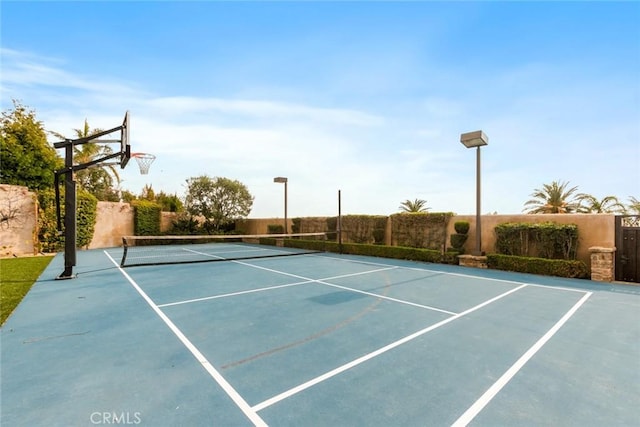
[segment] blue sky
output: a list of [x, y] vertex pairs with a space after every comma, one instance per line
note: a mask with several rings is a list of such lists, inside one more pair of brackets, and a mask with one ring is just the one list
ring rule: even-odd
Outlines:
[[154, 153], [157, 157], [149, 175], [141, 176], [133, 162], [121, 174], [121, 187], [138, 194], [146, 183], [156, 190], [184, 195], [186, 179], [204, 174], [243, 181], [255, 198], [251, 217], [282, 217], [283, 189], [272, 177], [288, 176], [289, 217], [336, 215], [338, 193], [341, 189], [343, 214], [392, 214], [405, 199], [424, 199], [432, 211], [475, 212], [475, 153], [459, 144], [460, 133], [482, 129], [489, 136], [489, 146], [482, 149], [482, 212], [505, 214], [520, 213], [533, 190], [558, 179], [600, 198], [613, 194], [626, 202], [630, 196], [640, 197], [640, 3], [634, 2], [127, 2], [1, 2], [1, 94], [3, 111], [11, 107], [12, 97], [33, 109], [46, 128], [69, 136], [87, 120], [92, 128], [118, 127], [126, 110], [130, 110], [132, 151]]

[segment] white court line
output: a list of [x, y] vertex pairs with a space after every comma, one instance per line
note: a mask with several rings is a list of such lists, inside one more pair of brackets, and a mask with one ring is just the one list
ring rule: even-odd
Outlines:
[[[184, 304], [209, 300], [235, 296], [257, 292], [262, 292], [277, 289], [318, 282], [318, 280], [310, 279], [304, 281], [281, 285], [277, 285], [266, 287], [230, 293], [192, 299], [157, 305], [159, 307], [164, 307]], [[388, 270], [394, 268], [392, 267], [362, 272], [354, 273], [331, 277], [330, 279], [348, 277], [364, 274]], [[321, 280], [329, 280], [327, 279], [318, 279]]]
[[105, 254], [147, 303], [183, 344], [210, 375], [220, 386], [255, 426], [267, 426], [266, 422], [258, 415], [240, 395], [213, 366], [197, 348], [167, 316], [162, 311], [153, 301], [105, 250]]
[[[422, 271], [460, 277], [505, 283], [518, 285], [523, 284], [535, 287], [539, 287], [551, 289], [583, 293], [588, 292], [582, 289], [576, 289], [559, 286], [545, 285], [526, 282], [521, 282], [513, 280], [491, 278], [462, 273], [457, 273], [441, 271], [417, 267], [395, 266], [399, 269], [403, 269], [417, 271]], [[367, 264], [383, 266], [391, 266], [392, 264], [369, 262], [355, 260], [321, 255], [309, 255], [313, 256], [330, 259], [361, 264]]]
[[[325, 279], [313, 279], [260, 266], [238, 261], [232, 261], [247, 266], [268, 271], [293, 277], [304, 280], [308, 280], [323, 285], [342, 289], [357, 293], [363, 294], [407, 305], [444, 313], [454, 315], [458, 314], [456, 313], [435, 307], [414, 303], [409, 301], [393, 298], [378, 294], [359, 290], [357, 289], [334, 284], [325, 281]], [[339, 276], [335, 276], [330, 279], [333, 279], [343, 277], [348, 277], [352, 275], [356, 275], [376, 272], [394, 269], [397, 267], [393, 266], [387, 266], [389, 267], [366, 272], [362, 272]]]
[[301, 285], [304, 284], [314, 283], [310, 280], [281, 285], [277, 285], [266, 287], [236, 292], [205, 297], [175, 302], [163, 304], [159, 304], [158, 307], [166, 307], [197, 302], [216, 299], [241, 295], [272, 290], [277, 289]]
[[496, 301], [527, 286], [525, 283], [520, 286], [510, 290], [469, 309], [414, 333], [348, 363], [306, 382], [288, 390], [262, 402], [251, 408], [257, 412], [315, 385], [352, 368], [382, 354], [429, 332], [460, 318]]
[[592, 294], [592, 292], [588, 292], [542, 337], [509, 368], [481, 397], [461, 416], [452, 425], [452, 427], [462, 427], [468, 425], [477, 415], [517, 373], [553, 336], [575, 313], [586, 301]]
[[[458, 314], [453, 312], [431, 306], [423, 305], [404, 300], [389, 297], [356, 289], [333, 284], [323, 281], [326, 279], [314, 279], [265, 267], [248, 263], [238, 260], [229, 260], [231, 262], [250, 267], [267, 271], [292, 277], [303, 280], [320, 284], [327, 286], [339, 288], [353, 292], [367, 295], [407, 305], [444, 313], [454, 315]], [[386, 265], [386, 268], [356, 273], [340, 276], [335, 276], [330, 279], [333, 279], [343, 277], [348, 277], [354, 275], [364, 274], [388, 270], [395, 269], [398, 267]], [[203, 255], [208, 255], [204, 253], [199, 253]]]
[[348, 287], [343, 286], [326, 282], [322, 280], [318, 280], [317, 282], [324, 285], [342, 289], [347, 290], [353, 292], [376, 297], [395, 302], [416, 307], [423, 308], [430, 310], [444, 313], [452, 315], [456, 315], [457, 313], [442, 309], [431, 306], [420, 304], [381, 295]]

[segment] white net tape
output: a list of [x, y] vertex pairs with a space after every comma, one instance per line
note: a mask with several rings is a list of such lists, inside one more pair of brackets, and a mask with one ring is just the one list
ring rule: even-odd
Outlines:
[[155, 155], [144, 153], [137, 153], [132, 155], [138, 163], [140, 170], [140, 174], [144, 175], [148, 174], [149, 169], [156, 157]]

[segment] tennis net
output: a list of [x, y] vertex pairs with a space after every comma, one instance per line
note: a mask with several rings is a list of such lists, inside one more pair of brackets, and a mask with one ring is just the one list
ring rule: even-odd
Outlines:
[[123, 237], [123, 255], [119, 265], [123, 267], [210, 262], [301, 255], [322, 252], [327, 237], [325, 233], [299, 233], [294, 234], [234, 235], [158, 236], [129, 236]]

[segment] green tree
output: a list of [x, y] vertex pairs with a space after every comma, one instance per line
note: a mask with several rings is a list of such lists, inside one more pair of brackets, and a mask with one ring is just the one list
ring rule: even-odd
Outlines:
[[415, 213], [427, 211], [432, 208], [426, 206], [427, 202], [426, 200], [416, 199], [412, 201], [407, 199], [399, 205], [399, 209], [403, 212]]
[[161, 191], [156, 194], [151, 185], [148, 184], [144, 186], [139, 198], [139, 199], [151, 201], [155, 202], [161, 206], [162, 211], [169, 212], [181, 212], [183, 209], [183, 205], [181, 199], [176, 195], [169, 195]]
[[137, 196], [130, 191], [128, 190], [122, 190], [121, 195], [122, 201], [127, 202], [125, 203], [130, 203], [138, 199]]
[[581, 193], [576, 198], [579, 204], [576, 212], [583, 213], [622, 213], [625, 209], [624, 205], [614, 196], [607, 196], [599, 200], [591, 194]]
[[237, 219], [243, 218], [249, 215], [253, 202], [253, 197], [245, 185], [238, 181], [222, 177], [211, 178], [206, 175], [187, 179], [187, 191], [185, 199], [185, 209], [191, 216], [202, 216], [205, 220], [204, 226], [208, 233], [220, 232], [222, 228]]
[[569, 213], [577, 211], [578, 203], [574, 198], [574, 194], [578, 189], [577, 185], [568, 189], [569, 182], [562, 182], [554, 181], [550, 184], [543, 184], [543, 188], [533, 190], [535, 191], [529, 196], [534, 197], [526, 202], [524, 212], [531, 214]]
[[[114, 164], [99, 163], [91, 167], [76, 172], [76, 179], [79, 186], [94, 195], [98, 200], [119, 201], [119, 196], [116, 188], [120, 183], [120, 177]], [[113, 153], [112, 148], [106, 144], [102, 144], [94, 140], [74, 147], [74, 164], [85, 164], [109, 155]], [[74, 129], [75, 138], [84, 138], [92, 136], [103, 131], [102, 129], [91, 129], [86, 118], [82, 129]], [[58, 132], [51, 132], [55, 136], [64, 139], [66, 138]]]
[[145, 200], [152, 201], [156, 201], [156, 197], [155, 192], [152, 187], [152, 185], [146, 184], [143, 188], [141, 193], [140, 195], [140, 199]]
[[54, 173], [56, 169], [62, 168], [63, 164], [62, 160], [57, 154], [54, 148], [47, 142], [46, 133], [41, 122], [36, 120], [35, 111], [28, 109], [18, 101], [13, 100], [14, 109], [2, 112], [0, 135], [0, 182], [6, 184], [21, 185], [33, 190], [39, 190], [54, 187]]
[[183, 209], [183, 204], [179, 197], [175, 194], [171, 195], [165, 193], [162, 191], [156, 195], [156, 202], [161, 206], [163, 211], [170, 212], [181, 212]]

